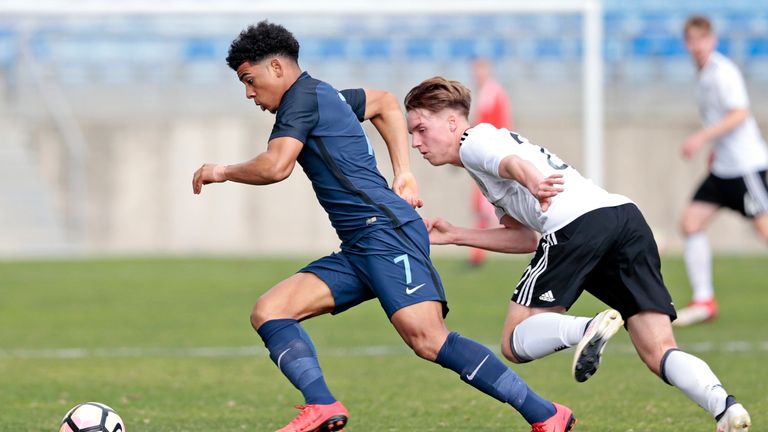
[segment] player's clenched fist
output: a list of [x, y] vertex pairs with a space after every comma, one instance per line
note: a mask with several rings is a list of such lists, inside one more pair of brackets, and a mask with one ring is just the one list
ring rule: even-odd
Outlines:
[[428, 231], [430, 242], [430, 244], [451, 244], [452, 241], [450, 237], [452, 232], [455, 227], [447, 221], [438, 217], [439, 218], [429, 219], [427, 218], [423, 219]]

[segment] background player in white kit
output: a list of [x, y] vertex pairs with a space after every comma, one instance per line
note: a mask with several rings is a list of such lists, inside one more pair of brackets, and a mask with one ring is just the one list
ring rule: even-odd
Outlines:
[[749, 109], [749, 102], [743, 78], [733, 62], [716, 51], [717, 38], [708, 19], [701, 16], [692, 16], [686, 22], [684, 29], [686, 45], [698, 68], [697, 99], [703, 127], [685, 140], [682, 151], [685, 158], [689, 158], [709, 141], [714, 143], [709, 175], [701, 184], [683, 214], [681, 226], [685, 238], [685, 262], [693, 293], [692, 301], [688, 306], [680, 310], [675, 325], [685, 326], [716, 318], [718, 310], [714, 297], [711, 251], [704, 230], [718, 210], [723, 207], [732, 208], [751, 220], [761, 238], [768, 241], [768, 187], [766, 183], [766, 170], [768, 166], [768, 150]]
[[[658, 251], [650, 230], [638, 208], [626, 197], [609, 193], [581, 176], [577, 171], [549, 152], [515, 133], [485, 123], [470, 127], [468, 116], [471, 100], [469, 90], [459, 82], [436, 76], [414, 87], [405, 98], [409, 131], [412, 135], [412, 145], [433, 165], [450, 164], [465, 168], [497, 210], [503, 228], [477, 229], [456, 227], [441, 219], [426, 220], [433, 244], [456, 244], [512, 253], [537, 251], [515, 289], [504, 326], [501, 350], [505, 357], [515, 363], [527, 362], [576, 345], [573, 370], [576, 381], [585, 381], [597, 370], [605, 343], [623, 323], [619, 312], [627, 321], [627, 329], [640, 357], [652, 371], [712, 414], [716, 418], [718, 432], [747, 431], [751, 422], [747, 411], [730, 396], [705, 362], [677, 348], [670, 321], [675, 318], [675, 310], [661, 276]], [[563, 315], [583, 291], [587, 290], [612, 308], [592, 318]], [[536, 248], [537, 233], [542, 235]]]

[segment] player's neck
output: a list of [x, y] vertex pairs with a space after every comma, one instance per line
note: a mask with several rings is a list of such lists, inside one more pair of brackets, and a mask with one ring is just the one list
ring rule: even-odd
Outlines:
[[709, 62], [713, 55], [714, 51], [712, 51], [707, 54], [708, 55], [701, 60], [703, 61], [699, 61], [697, 58], [696, 61], [699, 70], [703, 70]]
[[455, 136], [455, 144], [456, 148], [454, 157], [449, 163], [454, 166], [463, 167], [460, 156], [460, 148], [464, 134], [472, 127], [468, 124], [461, 124], [457, 129], [457, 133]]
[[284, 81], [286, 85], [286, 90], [289, 88], [298, 80], [302, 73], [302, 70], [298, 67], [289, 67], [285, 69]]

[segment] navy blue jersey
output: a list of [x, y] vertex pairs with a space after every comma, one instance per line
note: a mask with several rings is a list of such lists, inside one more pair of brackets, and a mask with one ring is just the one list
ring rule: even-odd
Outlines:
[[305, 143], [297, 160], [311, 181], [319, 202], [328, 214], [332, 225], [338, 233], [343, 245], [353, 243], [370, 229], [385, 226], [396, 227], [420, 217], [410, 205], [391, 190], [383, 176], [378, 171], [372, 147], [360, 123], [363, 119], [365, 108], [365, 94], [363, 89], [347, 90], [341, 93], [326, 83], [316, 79], [304, 72], [282, 97], [270, 138], [291, 137]]

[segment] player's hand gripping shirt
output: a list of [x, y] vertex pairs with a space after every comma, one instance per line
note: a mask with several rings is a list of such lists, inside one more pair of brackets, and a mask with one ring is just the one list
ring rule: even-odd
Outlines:
[[[713, 52], [704, 67], [699, 73], [697, 85], [697, 100], [702, 121], [705, 126], [710, 126], [722, 120], [732, 109], [749, 108], [749, 102], [743, 78], [735, 64], [727, 58], [717, 52]], [[714, 175], [723, 178], [734, 178], [768, 168], [768, 151], [754, 119], [751, 115], [746, 120], [734, 129], [714, 141], [714, 161], [711, 170]]]
[[[462, 163], [491, 203], [496, 207], [499, 218], [506, 213], [526, 226], [542, 234], [548, 234], [558, 230], [585, 213], [598, 208], [611, 207], [632, 202], [628, 197], [609, 193], [584, 177], [576, 170], [542, 147], [532, 144], [525, 138], [506, 129], [498, 129], [488, 124], [480, 124], [465, 131], [460, 150], [460, 158]], [[520, 183], [499, 176], [498, 171], [501, 161], [509, 155], [515, 155], [529, 162], [546, 177], [556, 173], [563, 174], [563, 191], [553, 198], [547, 212], [542, 212], [538, 200]]]

